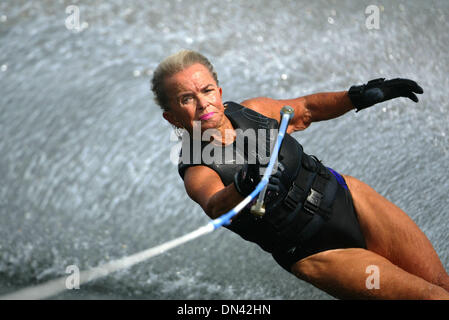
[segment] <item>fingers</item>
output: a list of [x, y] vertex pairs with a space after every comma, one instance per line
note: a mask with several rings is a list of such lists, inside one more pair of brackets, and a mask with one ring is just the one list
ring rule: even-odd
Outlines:
[[420, 86], [414, 81], [409, 79], [405, 79], [397, 78], [388, 81], [388, 86], [391, 87], [397, 87], [397, 88], [401, 87], [406, 90], [411, 91], [418, 94], [423, 94], [424, 92], [421, 86]]
[[280, 190], [279, 186], [275, 185], [268, 184], [267, 189], [267, 190], [275, 192], [279, 192]]
[[416, 95], [412, 92], [408, 92], [406, 95], [406, 97], [410, 98], [413, 101], [417, 103], [419, 100]]
[[421, 94], [424, 92], [423, 90], [415, 81], [407, 79], [401, 79], [404, 81], [404, 85], [411, 91], [415, 93]]
[[417, 84], [415, 82], [416, 86], [416, 87], [413, 88], [412, 91], [419, 94], [423, 94], [424, 92], [422, 88], [423, 87], [421, 87]]
[[416, 94], [423, 94], [423, 89], [414, 81], [409, 79], [405, 79], [397, 78], [388, 81], [388, 86], [391, 91], [392, 89], [392, 92], [396, 91], [396, 96], [399, 96], [408, 98], [417, 103], [419, 100]]
[[415, 82], [411, 80], [407, 80], [406, 86], [401, 90], [402, 92], [401, 96], [404, 97], [406, 97], [417, 103], [419, 100], [415, 93], [421, 94], [423, 93], [423, 89]]
[[267, 187], [268, 190], [278, 192], [280, 191], [280, 186], [279, 188], [280, 182], [281, 172], [278, 170], [270, 176], [269, 181]]
[[280, 190], [280, 189], [279, 185], [273, 184], [272, 185], [271, 180], [270, 178], [270, 182], [267, 186], [267, 190], [277, 192], [281, 191]]
[[273, 176], [271, 178], [270, 176], [269, 183], [275, 185], [279, 185], [280, 183], [280, 179], [277, 178]]
[[271, 177], [274, 177], [279, 178], [283, 175], [282, 174], [280, 170], [273, 170], [272, 175], [271, 173]]

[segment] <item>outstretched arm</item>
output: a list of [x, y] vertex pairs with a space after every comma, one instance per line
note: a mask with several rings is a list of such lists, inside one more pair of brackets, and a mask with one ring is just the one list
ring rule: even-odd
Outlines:
[[400, 97], [405, 97], [410, 99], [415, 102], [419, 102], [416, 94], [422, 94], [423, 90], [415, 81], [399, 78], [388, 80], [382, 78], [369, 81], [366, 85], [352, 86], [349, 91], [318, 93], [294, 99], [284, 100], [277, 100], [264, 97], [256, 98], [242, 102], [243, 105], [276, 120], [280, 121], [279, 111], [284, 105], [289, 105], [295, 109], [295, 115], [288, 128], [287, 132], [289, 133], [306, 129], [313, 122], [328, 120], [338, 117], [353, 109], [359, 111], [381, 102]]
[[243, 101], [241, 104], [258, 112], [266, 116], [280, 121], [280, 111], [283, 106], [288, 105], [294, 108], [295, 112], [294, 117], [290, 122], [287, 132], [289, 133], [306, 129], [313, 122], [332, 119], [342, 115], [354, 108], [346, 90], [341, 92], [335, 92], [317, 93], [293, 99], [279, 100], [263, 97], [255, 98]]
[[341, 92], [332, 92], [320, 93], [309, 95], [304, 97], [305, 101], [305, 105], [307, 109], [310, 114], [310, 122], [316, 122], [336, 118], [346, 113], [354, 108], [346, 90]]

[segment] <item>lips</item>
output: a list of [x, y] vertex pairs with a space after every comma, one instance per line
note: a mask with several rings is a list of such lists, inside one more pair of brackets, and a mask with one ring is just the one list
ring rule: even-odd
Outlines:
[[200, 120], [207, 120], [213, 116], [215, 112], [210, 112], [205, 114], [204, 114], [199, 117]]

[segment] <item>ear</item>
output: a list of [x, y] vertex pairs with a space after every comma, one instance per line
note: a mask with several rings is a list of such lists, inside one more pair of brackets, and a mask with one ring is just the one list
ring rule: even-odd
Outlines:
[[177, 121], [173, 114], [169, 111], [164, 111], [162, 115], [163, 115], [163, 118], [171, 124], [175, 126], [176, 127], [181, 127], [179, 121]]

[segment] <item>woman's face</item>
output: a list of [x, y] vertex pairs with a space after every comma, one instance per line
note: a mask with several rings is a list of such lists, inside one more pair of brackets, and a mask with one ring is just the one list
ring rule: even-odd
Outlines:
[[213, 77], [205, 66], [199, 63], [191, 66], [164, 80], [165, 89], [169, 98], [169, 102], [170, 110], [163, 113], [163, 117], [172, 124], [178, 127], [184, 128], [191, 133], [193, 132], [194, 122], [201, 123], [201, 132], [207, 129], [214, 128], [219, 129], [223, 126], [225, 118], [224, 113], [224, 107], [222, 101], [222, 89], [218, 87]]

